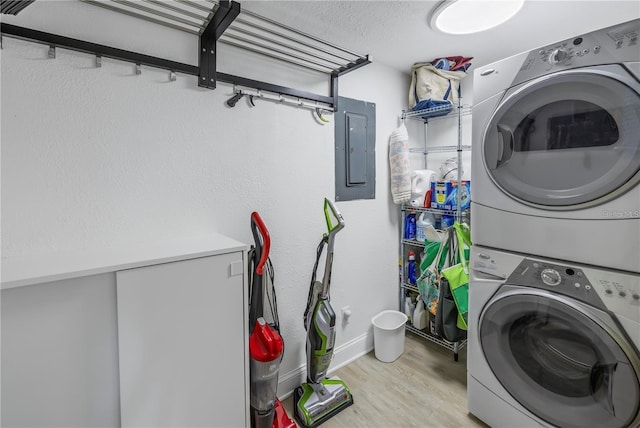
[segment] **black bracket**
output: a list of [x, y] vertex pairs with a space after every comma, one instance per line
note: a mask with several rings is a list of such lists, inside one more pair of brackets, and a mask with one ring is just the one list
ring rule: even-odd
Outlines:
[[216, 64], [216, 42], [228, 27], [236, 18], [240, 13], [240, 4], [234, 1], [225, 0], [221, 0], [214, 15], [200, 37], [200, 41], [199, 45], [200, 51], [199, 71], [198, 86], [212, 89], [216, 88], [217, 75]]

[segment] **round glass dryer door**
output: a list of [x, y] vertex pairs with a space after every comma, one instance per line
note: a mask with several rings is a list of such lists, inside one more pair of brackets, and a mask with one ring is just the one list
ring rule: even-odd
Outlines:
[[577, 209], [599, 204], [618, 196], [636, 185], [640, 179], [640, 85], [619, 64], [558, 72], [523, 84], [509, 92], [494, 113], [485, 132], [483, 144], [483, 152], [485, 167], [495, 183], [510, 196], [526, 204], [553, 210]]
[[487, 306], [481, 315], [479, 329], [481, 348], [493, 373], [508, 393], [534, 415], [557, 427], [635, 427], [640, 421], [640, 358], [629, 343], [614, 330], [596, 320], [608, 317], [603, 312], [557, 294], [528, 287], [504, 286]]

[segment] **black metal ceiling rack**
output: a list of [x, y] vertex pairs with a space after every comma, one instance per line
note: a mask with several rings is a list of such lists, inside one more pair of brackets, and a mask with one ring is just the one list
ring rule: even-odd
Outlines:
[[[85, 3], [97, 6], [199, 36], [199, 64], [195, 66], [76, 39], [4, 23], [0, 27], [2, 35], [43, 43], [55, 47], [93, 54], [98, 58], [104, 57], [196, 76], [200, 87], [214, 89], [218, 81], [322, 103], [335, 110], [338, 94], [338, 77], [372, 62], [369, 55], [361, 55], [327, 42], [308, 34], [247, 10], [242, 10], [238, 2], [226, 0], [79, 0]], [[330, 94], [326, 96], [224, 73], [217, 71], [217, 42], [328, 75], [330, 79]]]

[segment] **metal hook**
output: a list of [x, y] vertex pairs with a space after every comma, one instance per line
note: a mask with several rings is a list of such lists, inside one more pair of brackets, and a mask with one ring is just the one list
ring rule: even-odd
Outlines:
[[240, 91], [236, 93], [236, 94], [226, 101], [226, 105], [229, 107], [235, 107], [235, 106], [239, 100], [243, 97], [244, 94]]
[[56, 46], [50, 45], [48, 53], [48, 57], [52, 59], [55, 59], [56, 57], [56, 52], [55, 47]]
[[318, 107], [316, 107], [315, 110], [315, 112], [321, 124], [325, 124], [330, 122], [328, 119], [323, 116], [322, 111], [323, 110]]
[[95, 63], [97, 68], [101, 68], [102, 64], [102, 60], [101, 56], [97, 55], [96, 57], [96, 61]]
[[136, 75], [140, 75], [141, 73], [141, 65], [137, 63], [136, 65], [135, 72]]
[[177, 80], [177, 79], [176, 75], [174, 71], [170, 71], [170, 81], [172, 81], [172, 82]]

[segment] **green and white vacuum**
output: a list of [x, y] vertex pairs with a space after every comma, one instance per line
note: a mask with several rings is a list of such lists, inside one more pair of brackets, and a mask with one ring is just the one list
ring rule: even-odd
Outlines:
[[[307, 332], [306, 348], [307, 360], [307, 382], [303, 384], [294, 390], [294, 417], [299, 424], [305, 427], [316, 427], [347, 407], [353, 404], [353, 398], [349, 389], [343, 381], [338, 378], [327, 378], [326, 376], [333, 354], [335, 342], [335, 335], [336, 315], [330, 303], [330, 286], [335, 236], [345, 225], [343, 218], [333, 202], [325, 198], [324, 211], [328, 229], [328, 233], [324, 235], [317, 249], [317, 256], [313, 271], [307, 304], [304, 316], [305, 328]], [[318, 266], [325, 244], [327, 248], [324, 275], [322, 282], [316, 281], [316, 275]]]

